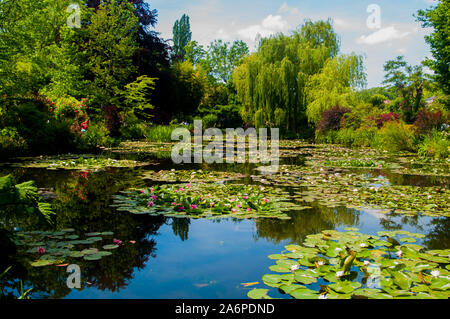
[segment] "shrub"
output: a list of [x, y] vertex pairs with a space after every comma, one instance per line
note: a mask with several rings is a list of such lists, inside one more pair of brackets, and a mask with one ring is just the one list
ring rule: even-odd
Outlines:
[[336, 105], [336, 106], [323, 112], [322, 116], [322, 120], [319, 123], [317, 128], [319, 131], [326, 132], [332, 130], [336, 131], [340, 129], [342, 120], [345, 114], [351, 112], [351, 109], [347, 108], [343, 108], [338, 105]]
[[376, 108], [369, 104], [360, 104], [353, 108], [351, 112], [344, 114], [343, 118], [341, 122], [342, 127], [351, 128], [355, 130], [361, 127], [370, 127], [375, 125], [375, 119], [380, 115], [381, 111], [377, 108]]
[[107, 128], [99, 123], [95, 123], [90, 125], [86, 132], [81, 138], [79, 147], [78, 147], [80, 151], [94, 151], [101, 147], [107, 147], [116, 145], [117, 141], [109, 136]]
[[413, 142], [414, 140], [414, 135], [410, 127], [401, 122], [388, 122], [384, 127], [379, 130], [375, 136], [372, 144], [370, 145], [376, 148], [388, 151], [396, 152], [397, 151], [413, 151], [415, 150]]
[[437, 129], [441, 128], [443, 124], [445, 124], [446, 120], [442, 111], [432, 112], [426, 109], [421, 109], [423, 110], [419, 111], [415, 122], [414, 121], [414, 125], [417, 129], [417, 132], [423, 134], [432, 131], [433, 129]]
[[216, 115], [212, 114], [207, 114], [209, 115], [204, 116], [202, 120], [203, 120], [203, 125], [204, 129], [212, 128], [217, 126], [218, 122], [218, 118]]
[[385, 102], [385, 101], [389, 99], [385, 96], [381, 94], [375, 94], [370, 97], [370, 102], [374, 107], [383, 108], [384, 108]]
[[118, 137], [120, 134], [120, 129], [122, 125], [122, 119], [118, 110], [117, 106], [111, 105], [104, 108], [105, 117], [106, 121], [106, 127], [112, 137]]
[[418, 153], [422, 156], [435, 158], [436, 159], [445, 159], [449, 157], [450, 153], [450, 141], [446, 135], [435, 130], [433, 130], [431, 134], [425, 137], [423, 143], [419, 145]]
[[401, 119], [401, 115], [391, 112], [390, 113], [384, 114], [379, 115], [376, 119], [376, 121], [375, 121], [378, 127], [379, 128], [383, 127], [387, 122], [393, 122], [398, 121]]
[[6, 127], [0, 131], [0, 158], [3, 159], [9, 158], [14, 156], [18, 156], [24, 154], [28, 147], [27, 143], [23, 137], [21, 137], [16, 128], [12, 127]]
[[357, 130], [349, 129], [351, 128], [346, 129], [342, 129], [337, 132], [336, 139], [336, 143], [350, 147], [369, 147], [373, 139], [377, 132], [377, 130], [374, 126], [370, 128], [362, 128]]
[[123, 125], [120, 129], [120, 133], [121, 139], [130, 140], [137, 140], [146, 138], [147, 134], [148, 127], [146, 123], [146, 122], [141, 121], [133, 114], [129, 114], [126, 118], [123, 123]]

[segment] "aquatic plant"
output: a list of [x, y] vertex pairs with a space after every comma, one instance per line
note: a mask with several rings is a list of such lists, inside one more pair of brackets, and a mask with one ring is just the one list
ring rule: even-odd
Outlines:
[[289, 202], [285, 193], [279, 189], [273, 188], [269, 189], [255, 185], [190, 183], [184, 184], [155, 186], [144, 190], [129, 190], [120, 195], [114, 196], [114, 207], [121, 211], [126, 211], [136, 214], [163, 215], [171, 217], [214, 218], [258, 218], [262, 217], [286, 219], [291, 218], [283, 212], [289, 210], [301, 210], [308, 207]]
[[[356, 228], [348, 228], [346, 232], [339, 232], [332, 230], [326, 230], [321, 233], [308, 236], [302, 245], [287, 245], [283, 253], [267, 256], [271, 259], [276, 260], [276, 264], [269, 267], [271, 271], [278, 274], [266, 274], [261, 278], [265, 285], [276, 288], [296, 299], [390, 299], [394, 298], [431, 299], [448, 299], [450, 295], [450, 250], [435, 250], [427, 251], [421, 246], [413, 243], [424, 235], [411, 233], [407, 231], [386, 231], [378, 232], [377, 236], [358, 233]], [[255, 299], [269, 299], [269, 289], [256, 288], [248, 292], [248, 297]]]

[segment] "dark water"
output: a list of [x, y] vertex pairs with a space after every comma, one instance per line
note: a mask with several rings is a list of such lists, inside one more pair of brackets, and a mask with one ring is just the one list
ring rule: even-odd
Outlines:
[[[420, 215], [412, 217], [379, 214], [375, 211], [360, 211], [344, 208], [332, 208], [315, 206], [311, 209], [299, 212], [290, 212], [291, 220], [264, 219], [260, 220], [196, 220], [141, 216], [117, 211], [110, 207], [112, 195], [131, 187], [143, 187], [146, 183], [138, 177], [143, 173], [143, 169], [114, 169], [89, 173], [35, 169], [2, 169], [0, 176], [11, 172], [19, 181], [34, 180], [39, 188], [51, 190], [56, 197], [53, 201], [56, 213], [55, 229], [74, 228], [77, 234], [100, 231], [113, 231], [115, 237], [127, 244], [119, 248], [112, 255], [97, 262], [80, 261], [82, 276], [82, 290], [70, 290], [66, 285], [67, 274], [64, 268], [51, 267], [35, 268], [20, 264], [20, 260], [7, 256], [16, 269], [9, 275], [24, 282], [25, 287], [33, 287], [31, 298], [157, 298], [247, 298], [247, 292], [254, 287], [265, 287], [261, 281], [261, 276], [271, 271], [267, 268], [275, 262], [267, 258], [268, 255], [282, 252], [287, 244], [300, 244], [307, 235], [330, 229], [342, 231], [347, 227], [358, 227], [362, 233], [374, 234], [381, 230], [406, 230], [427, 235], [420, 243], [431, 249], [450, 249], [449, 218], [432, 218]], [[41, 229], [30, 222], [22, 220], [15, 225], [24, 230]], [[230, 166], [225, 169], [244, 172], [251, 171], [253, 166]], [[271, 296], [287, 298], [275, 289], [271, 289]], [[240, 283], [261, 282], [256, 286], [245, 288]], [[407, 183], [411, 177], [405, 177], [399, 184]], [[9, 291], [14, 288], [12, 284], [2, 289]], [[163, 163], [159, 168], [170, 167], [168, 163]]]

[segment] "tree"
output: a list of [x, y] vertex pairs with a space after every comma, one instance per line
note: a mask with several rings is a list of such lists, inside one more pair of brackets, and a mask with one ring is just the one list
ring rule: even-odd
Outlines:
[[91, 12], [90, 22], [85, 31], [85, 39], [82, 50], [85, 50], [89, 58], [87, 65], [88, 69], [86, 77], [91, 80], [86, 90], [90, 93], [90, 98], [92, 103], [102, 108], [108, 106], [113, 102], [114, 96], [120, 94], [132, 76], [136, 72], [136, 68], [133, 64], [133, 58], [138, 48], [137, 37], [139, 28], [138, 19], [134, 14], [134, 9], [131, 4], [124, 2], [120, 3], [112, 2], [102, 2], [95, 13]]
[[450, 94], [450, 0], [440, 0], [436, 6], [426, 10], [419, 10], [417, 20], [421, 22], [424, 28], [432, 27], [435, 30], [429, 35], [425, 36], [426, 41], [430, 46], [434, 59], [428, 59], [423, 63], [434, 71], [437, 82], [441, 85], [443, 90], [446, 94]]
[[414, 120], [421, 105], [423, 104], [424, 90], [429, 84], [426, 78], [421, 65], [415, 66], [411, 66], [405, 61], [403, 56], [398, 56], [396, 59], [387, 61], [384, 66], [385, 76], [383, 83], [389, 85], [398, 92], [401, 102], [398, 111], [402, 112], [404, 119], [407, 123], [412, 123]]
[[173, 27], [173, 52], [174, 58], [180, 60], [184, 60], [186, 53], [185, 48], [187, 44], [191, 41], [192, 36], [192, 32], [190, 30], [190, 24], [189, 17], [185, 13], [180, 20], [176, 20]]
[[[298, 132], [308, 126], [308, 120], [314, 123], [318, 122], [323, 111], [334, 106], [346, 98], [345, 95], [350, 95], [351, 89], [361, 84], [365, 78], [362, 66], [362, 58], [356, 55], [342, 56], [337, 56], [339, 49], [339, 40], [333, 29], [330, 21], [324, 21], [314, 22], [308, 21], [298, 30], [294, 31], [290, 37], [280, 34], [261, 40], [257, 52], [245, 58], [243, 64], [237, 67], [233, 75], [233, 81], [236, 87], [239, 99], [243, 106], [242, 113], [245, 121], [254, 123], [257, 127], [264, 126], [267, 121], [272, 124], [280, 122], [279, 116], [283, 117], [287, 131]], [[337, 100], [332, 100], [335, 96]]]
[[249, 52], [248, 46], [241, 40], [231, 43], [220, 40], [216, 40], [210, 43], [205, 59], [202, 65], [207, 69], [210, 76], [214, 79], [221, 82], [226, 83], [231, 79], [233, 71], [243, 60], [243, 59]]

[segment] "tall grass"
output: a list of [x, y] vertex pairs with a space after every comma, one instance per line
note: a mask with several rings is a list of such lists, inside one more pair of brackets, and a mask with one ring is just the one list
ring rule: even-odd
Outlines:
[[169, 142], [173, 141], [171, 139], [172, 131], [178, 127], [175, 126], [154, 125], [147, 129], [146, 136], [147, 140], [151, 142]]

